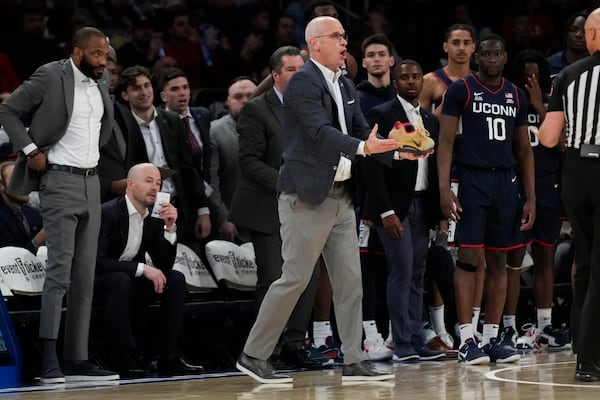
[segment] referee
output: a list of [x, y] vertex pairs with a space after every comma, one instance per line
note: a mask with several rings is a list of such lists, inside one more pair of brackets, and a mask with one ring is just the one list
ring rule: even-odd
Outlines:
[[562, 133], [565, 127], [567, 151], [562, 173], [562, 199], [576, 238], [575, 257], [574, 293], [571, 314], [571, 322], [573, 335], [573, 350], [577, 357], [575, 379], [581, 381], [600, 381], [600, 342], [597, 337], [600, 327], [600, 228], [600, 146], [600, 7], [589, 14], [584, 26], [586, 43], [590, 56], [566, 67], [555, 79], [547, 112], [538, 134], [541, 143], [548, 147], [554, 147], [560, 140], [564, 140]]

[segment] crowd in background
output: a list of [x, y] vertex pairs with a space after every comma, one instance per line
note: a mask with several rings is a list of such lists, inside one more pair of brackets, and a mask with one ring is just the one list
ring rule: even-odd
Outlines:
[[[11, 92], [41, 64], [68, 56], [71, 36], [80, 26], [94, 26], [106, 33], [119, 55], [121, 69], [134, 65], [143, 65], [155, 71], [175, 65], [187, 72], [193, 92], [192, 105], [209, 106], [212, 102], [224, 100], [226, 88], [233, 77], [249, 74], [259, 82], [268, 72], [267, 64], [269, 55], [277, 48], [285, 44], [305, 46], [303, 35], [305, 1], [220, 0], [190, 1], [97, 0], [63, 1], [26, 0], [1, 3], [0, 10], [0, 93]], [[454, 22], [472, 24], [479, 34], [490, 30], [503, 36], [507, 42], [509, 61], [520, 49], [534, 48], [548, 55], [564, 47], [563, 28], [567, 16], [576, 11], [595, 8], [598, 2], [594, 0], [567, 1], [555, 0], [508, 1], [494, 5], [494, 12], [488, 12], [481, 2], [421, 0], [395, 2], [388, 0], [374, 0], [367, 2], [336, 1], [340, 19], [347, 28], [350, 38], [348, 47], [355, 58], [360, 59], [360, 45], [363, 39], [374, 33], [385, 33], [393, 43], [396, 57], [409, 58], [419, 61], [425, 71], [433, 70], [444, 62], [444, 54], [440, 45], [444, 29]], [[354, 81], [359, 82], [367, 75], [360, 67]]]

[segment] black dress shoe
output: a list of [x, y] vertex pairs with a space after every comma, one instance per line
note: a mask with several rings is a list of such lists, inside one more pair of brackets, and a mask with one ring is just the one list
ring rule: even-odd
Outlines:
[[158, 373], [161, 375], [192, 374], [196, 374], [204, 372], [205, 368], [201, 365], [196, 365], [192, 364], [186, 360], [183, 356], [179, 355], [164, 359], [160, 359], [157, 366], [158, 368]]
[[282, 355], [282, 359], [285, 364], [291, 367], [303, 368], [308, 369], [323, 369], [323, 364], [309, 358], [304, 349], [297, 349], [295, 350], [285, 350]]
[[147, 372], [136, 359], [129, 353], [125, 353], [118, 362], [116, 370], [119, 374], [121, 378], [133, 378], [142, 377], [148, 374]]
[[578, 360], [574, 379], [580, 381], [589, 382], [593, 382], [600, 381], [600, 366], [595, 365], [591, 364], [580, 363]]
[[285, 362], [281, 355], [271, 355], [273, 356], [269, 357], [268, 361], [272, 366], [275, 370], [279, 370], [288, 369], [289, 365]]
[[388, 373], [377, 370], [369, 360], [365, 360], [352, 364], [343, 365], [342, 374], [342, 381], [380, 381], [394, 379], [395, 377], [393, 372]]
[[292, 383], [293, 379], [288, 375], [275, 373], [273, 366], [267, 361], [258, 359], [250, 356], [242, 352], [236, 364], [236, 368], [259, 382], [267, 384], [274, 383]]

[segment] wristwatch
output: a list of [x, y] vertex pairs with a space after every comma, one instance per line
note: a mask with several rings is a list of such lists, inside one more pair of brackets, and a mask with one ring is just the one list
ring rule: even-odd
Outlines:
[[29, 160], [35, 158], [38, 154], [39, 156], [40, 152], [39, 149], [36, 148], [28, 154], [26, 154], [26, 159]]
[[170, 230], [169, 229], [167, 226], [168, 225], [164, 225], [164, 231], [170, 233], [176, 233], [177, 229], [177, 225], [174, 223]]

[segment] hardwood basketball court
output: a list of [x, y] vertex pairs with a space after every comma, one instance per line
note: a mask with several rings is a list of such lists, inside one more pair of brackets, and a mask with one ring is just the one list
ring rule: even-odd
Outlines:
[[563, 399], [600, 399], [600, 383], [582, 383], [574, 380], [575, 358], [571, 351], [543, 352], [524, 355], [518, 363], [483, 366], [467, 366], [458, 364], [454, 359], [440, 362], [402, 363], [378, 363], [378, 368], [394, 371], [396, 377], [394, 381], [378, 383], [341, 384], [341, 367], [318, 371], [305, 371], [291, 372], [295, 382], [290, 385], [260, 384], [236, 371], [170, 378], [150, 378], [101, 383], [96, 385], [82, 384], [53, 385], [47, 386], [38, 385], [0, 390], [0, 400], [112, 400], [116, 399], [139, 400], [231, 400], [250, 400], [254, 399], [277, 400], [318, 400], [425, 399], [463, 400], [482, 399], [554, 400]]

